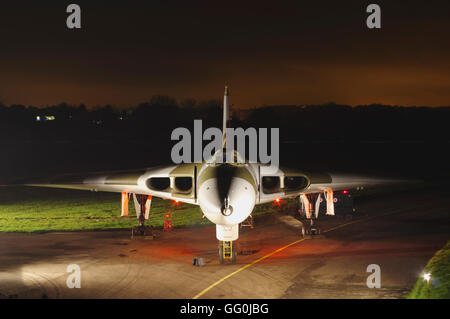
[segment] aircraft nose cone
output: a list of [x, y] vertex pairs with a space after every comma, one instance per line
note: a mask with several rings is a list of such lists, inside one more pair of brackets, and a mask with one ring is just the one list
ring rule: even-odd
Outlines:
[[221, 196], [220, 186], [217, 179], [213, 178], [203, 182], [199, 189], [198, 196], [199, 203], [202, 210], [206, 217], [212, 222], [219, 225], [235, 225], [240, 223], [246, 219], [251, 213], [254, 207], [256, 198], [255, 190], [251, 184], [243, 178], [233, 177], [230, 182], [230, 185], [226, 197]]

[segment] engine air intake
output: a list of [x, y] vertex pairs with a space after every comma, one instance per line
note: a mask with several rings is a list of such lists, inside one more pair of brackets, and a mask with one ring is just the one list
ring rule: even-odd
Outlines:
[[193, 182], [191, 177], [175, 177], [175, 187], [178, 192], [186, 193], [190, 193], [192, 189]]
[[146, 186], [150, 189], [156, 191], [165, 191], [170, 188], [170, 178], [168, 177], [152, 177], [146, 181]]
[[303, 176], [285, 176], [284, 179], [284, 185], [285, 191], [296, 191], [304, 189], [308, 186], [309, 182], [307, 178]]
[[263, 176], [262, 179], [262, 188], [264, 193], [267, 194], [277, 193], [281, 191], [280, 186], [280, 177], [278, 176]]

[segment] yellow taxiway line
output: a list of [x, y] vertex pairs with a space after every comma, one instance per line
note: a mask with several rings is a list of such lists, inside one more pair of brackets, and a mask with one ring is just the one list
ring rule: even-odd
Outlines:
[[281, 251], [291, 246], [301, 242], [305, 240], [305, 238], [301, 238], [303, 239], [298, 240], [280, 248], [256, 260], [248, 264], [233, 272], [222, 278], [203, 290], [195, 296], [194, 295], [193, 299], [197, 299], [213, 288], [218, 285], [222, 282], [236, 274], [257, 263]]
[[[273, 255], [286, 249], [293, 245], [303, 242], [306, 238], [302, 238], [289, 244], [282, 247], [254, 261], [225, 276], [209, 286], [197, 294], [191, 299], [197, 299], [199, 298], [210, 290], [218, 285], [227, 279], [248, 268], [253, 265]], [[346, 226], [360, 222], [369, 220], [375, 218], [394, 214], [400, 211], [395, 211], [393, 212], [361, 219], [342, 224], [336, 226], [323, 231], [323, 233], [327, 233]]]

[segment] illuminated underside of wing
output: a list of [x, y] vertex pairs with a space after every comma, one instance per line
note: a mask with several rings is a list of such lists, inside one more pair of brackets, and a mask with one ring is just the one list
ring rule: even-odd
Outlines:
[[275, 173], [265, 174], [264, 168], [261, 168], [261, 172], [260, 203], [264, 203], [269, 202], [277, 198], [286, 198], [298, 196], [300, 194], [305, 194], [322, 192], [326, 190], [330, 190], [337, 191], [349, 189], [355, 189], [363, 187], [369, 187], [380, 186], [403, 182], [407, 182], [404, 181], [382, 178], [361, 176], [324, 173], [302, 171], [294, 169], [285, 168], [281, 168]]
[[196, 204], [196, 193], [194, 179], [195, 181], [198, 167], [202, 164], [183, 164], [174, 166], [147, 168], [149, 169], [108, 172], [85, 174], [70, 174], [58, 176], [49, 180], [27, 183], [24, 185], [31, 186], [72, 189], [96, 191], [116, 192], [120, 193], [124, 192], [140, 194], [150, 195], [166, 199], [172, 199], [192, 204]]

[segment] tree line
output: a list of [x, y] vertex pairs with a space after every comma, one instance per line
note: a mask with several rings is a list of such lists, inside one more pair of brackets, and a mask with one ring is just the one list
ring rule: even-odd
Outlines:
[[[212, 126], [222, 128], [222, 102], [218, 100], [199, 101], [189, 99], [178, 102], [168, 95], [155, 95], [148, 101], [135, 106], [116, 108], [109, 105], [95, 107], [90, 109], [83, 105], [70, 105], [66, 103], [43, 107], [16, 105], [7, 106], [0, 103], [0, 141], [6, 142], [23, 141], [151, 141], [157, 142], [168, 140], [173, 129], [180, 127], [193, 128], [193, 119], [202, 119], [204, 129]], [[448, 142], [450, 134], [449, 124], [450, 116], [450, 107], [405, 107], [374, 104], [370, 105], [351, 106], [330, 103], [321, 105], [280, 105], [264, 106], [248, 110], [232, 109], [232, 127], [280, 127], [280, 139], [285, 142], [312, 141], [355, 141], [439, 141]]]

